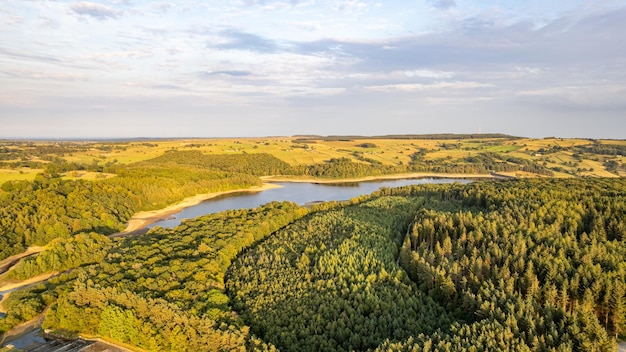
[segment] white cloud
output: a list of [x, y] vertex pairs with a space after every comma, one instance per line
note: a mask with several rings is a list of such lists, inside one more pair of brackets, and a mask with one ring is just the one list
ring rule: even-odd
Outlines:
[[123, 11], [112, 8], [98, 3], [88, 2], [81, 2], [70, 5], [70, 9], [74, 12], [79, 15], [87, 16], [95, 18], [99, 20], [115, 19], [122, 15]]
[[526, 101], [556, 107], [584, 108], [588, 109], [593, 108], [604, 108], [608, 109], [617, 108], [626, 109], [626, 83], [622, 84], [597, 84], [586, 86], [574, 86], [550, 87], [521, 91], [517, 95]]
[[365, 2], [356, 0], [333, 0], [334, 4], [333, 6], [335, 10], [351, 14], [354, 13], [358, 13], [367, 10], [368, 6]]
[[168, 2], [156, 2], [151, 5], [153, 9], [162, 14], [166, 13], [172, 9], [175, 8], [176, 5], [172, 3]]
[[444, 90], [472, 89], [492, 87], [493, 85], [484, 83], [456, 81], [457, 82], [439, 82], [431, 84], [407, 83], [366, 86], [365, 89], [384, 92], [414, 92], [421, 91]]
[[154, 56], [152, 49], [141, 49], [125, 51], [104, 52], [100, 53], [96, 53], [84, 58], [89, 61], [94, 60], [92, 61], [106, 62], [107, 59], [115, 58], [119, 58], [139, 60], [150, 58]]
[[432, 105], [450, 105], [452, 104], [457, 105], [461, 105], [474, 104], [492, 101], [495, 98], [491, 97], [487, 97], [480, 96], [476, 97], [428, 97], [424, 100], [428, 103]]
[[454, 72], [439, 71], [429, 70], [420, 69], [422, 70], [416, 70], [404, 71], [404, 75], [408, 77], [413, 77], [434, 78], [440, 79], [447, 78], [451, 78], [454, 76]]
[[56, 29], [60, 28], [60, 22], [57, 20], [53, 18], [45, 16], [38, 16], [42, 26], [47, 28]]
[[[460, 116], [475, 114], [501, 119], [499, 126], [520, 126], [506, 117], [518, 111], [531, 111], [540, 120], [564, 122], [557, 109], [591, 119], [604, 115], [620, 122], [626, 108], [626, 46], [617, 44], [626, 41], [626, 5], [595, 2], [593, 8], [568, 2], [556, 7], [536, 2], [495, 7], [450, 0], [405, 1], [277, 0], [227, 2], [190, 0], [153, 2], [114, 0], [70, 1], [31, 1], [11, 0], [0, 8], [0, 72], [2, 81], [22, 103], [20, 111], [8, 101], [15, 97], [5, 92], [0, 98], [0, 116], [74, 115], [83, 119], [90, 107], [108, 106], [107, 114], [133, 112], [129, 119], [146, 122], [151, 115], [171, 116], [156, 108], [176, 105], [180, 98], [192, 103], [184, 112], [196, 116], [209, 116], [215, 107], [226, 120], [234, 119], [244, 105], [260, 123], [271, 114], [280, 114], [294, 126], [304, 126], [300, 116], [314, 116], [317, 111], [333, 111], [333, 116], [362, 117], [363, 126], [378, 126], [382, 114], [403, 128], [402, 119], [413, 117], [417, 108], [425, 104], [436, 119], [443, 133], [449, 125], [459, 126]], [[616, 127], [605, 127], [606, 132], [615, 134]], [[471, 113], [462, 109], [465, 103], [473, 108]], [[263, 107], [276, 108], [269, 113]]]
[[20, 16], [3, 16], [2, 19], [2, 23], [6, 25], [12, 25], [21, 24], [24, 22], [24, 18]]
[[541, 72], [541, 69], [536, 67], [523, 67], [517, 66], [516, 69], [519, 72], [531, 74], [537, 74]]
[[49, 72], [39, 71], [15, 70], [2, 72], [6, 75], [17, 78], [40, 80], [68, 81], [84, 81], [87, 76], [83, 73], [74, 73], [70, 72], [60, 73]]
[[307, 31], [317, 31], [322, 29], [322, 24], [318, 21], [293, 21], [293, 24], [297, 27]]
[[455, 0], [429, 0], [429, 2], [433, 7], [441, 9], [446, 9], [454, 7], [458, 6], [457, 5]]

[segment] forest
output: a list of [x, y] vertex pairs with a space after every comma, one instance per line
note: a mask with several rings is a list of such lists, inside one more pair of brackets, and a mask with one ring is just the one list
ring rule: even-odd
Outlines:
[[[16, 177], [0, 184], [0, 261], [35, 245], [44, 247], [40, 253], [21, 259], [0, 276], [0, 284], [51, 274], [49, 279], [11, 293], [1, 304], [6, 316], [0, 316], [0, 334], [38, 316], [45, 316], [43, 328], [65, 338], [96, 337], [150, 351], [284, 350], [486, 351], [614, 351], [616, 342], [626, 337], [626, 178], [578, 177], [586, 174], [619, 176], [624, 172], [623, 152], [626, 145], [620, 141], [562, 140], [527, 140], [509, 136], [438, 136], [398, 136], [384, 140], [373, 138], [303, 136], [293, 139], [84, 143], [6, 143], [0, 147], [0, 162]], [[156, 227], [143, 234], [108, 237], [124, 230], [129, 219], [139, 211], [160, 209], [195, 194], [244, 189], [261, 185], [264, 175], [300, 180], [336, 180], [405, 173], [505, 175], [506, 181], [475, 181], [469, 184], [423, 185], [382, 190], [345, 201], [328, 202], [305, 207], [286, 202], [273, 202], [254, 209], [233, 210], [186, 220], [174, 230]], [[30, 167], [40, 170], [29, 180]]]
[[[72, 269], [51, 266], [45, 259], [25, 261], [19, 271], [66, 270], [62, 276], [9, 296], [5, 329], [48, 308], [44, 326], [70, 336], [77, 333], [102, 336], [149, 350], [339, 350], [431, 350], [442, 351], [479, 350], [503, 351], [614, 350], [616, 341], [626, 330], [626, 186], [624, 179], [531, 179], [467, 184], [427, 185], [386, 189], [344, 202], [332, 202], [308, 209], [289, 203], [273, 203], [254, 209], [223, 212], [188, 220], [175, 229], [155, 228], [146, 234], [111, 242], [93, 235], [66, 241]], [[84, 245], [94, 245], [107, 255], [96, 263], [84, 258]], [[56, 245], [40, 254], [44, 259], [54, 256]]]
[[283, 350], [366, 350], [529, 350], [614, 350], [614, 340], [626, 329], [626, 242], [626, 185], [625, 181], [571, 180], [479, 182], [464, 186], [418, 186], [381, 191], [370, 200], [334, 211], [316, 214], [284, 229], [238, 259], [229, 272], [227, 287], [235, 309], [250, 323], [252, 332]]
[[[439, 172], [484, 173], [519, 169], [499, 159], [496, 154], [470, 158], [465, 166], [428, 166], [430, 162], [422, 162], [418, 153], [407, 166], [393, 166], [375, 162], [357, 162], [347, 158], [334, 158], [322, 163], [293, 166], [267, 153], [245, 154], [205, 154], [199, 151], [170, 151], [151, 159], [128, 164], [108, 164], [100, 170], [117, 176], [93, 181], [62, 178], [62, 172], [78, 168], [77, 164], [67, 162], [60, 158], [53, 159], [33, 181], [7, 181], [1, 185], [0, 204], [0, 260], [21, 252], [31, 245], [44, 245], [58, 237], [68, 237], [85, 232], [96, 232], [107, 236], [123, 230], [126, 223], [135, 212], [159, 209], [193, 195], [235, 189], [242, 189], [262, 185], [259, 176], [282, 175], [341, 179], [343, 178], [386, 175], [410, 171], [414, 172], [432, 170]], [[540, 167], [525, 165], [522, 169], [540, 173], [548, 172]]]
[[55, 175], [41, 174], [33, 181], [7, 181], [1, 187], [3, 192], [0, 196], [0, 233], [0, 260], [14, 254], [22, 252], [30, 245], [44, 245], [58, 237], [68, 237], [85, 232], [96, 232], [106, 236], [123, 230], [127, 221], [138, 211], [158, 209], [193, 195], [233, 189], [246, 188], [261, 184], [260, 180], [252, 175], [233, 173], [191, 165], [165, 167], [144, 162], [130, 165], [119, 168], [117, 177], [97, 181], [75, 180], [65, 180]]

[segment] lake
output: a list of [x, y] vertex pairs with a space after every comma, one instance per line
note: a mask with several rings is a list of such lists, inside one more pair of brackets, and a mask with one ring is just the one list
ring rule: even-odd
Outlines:
[[172, 228], [179, 225], [182, 219], [198, 217], [202, 215], [235, 209], [252, 208], [274, 201], [290, 201], [302, 205], [310, 202], [323, 201], [336, 201], [347, 200], [360, 195], [372, 193], [382, 187], [397, 187], [422, 184], [467, 183], [472, 180], [462, 179], [428, 178], [405, 179], [342, 183], [308, 183], [280, 182], [274, 183], [282, 187], [255, 193], [245, 192], [233, 193], [220, 197], [210, 199], [199, 204], [183, 209], [180, 213], [173, 214], [171, 218], [158, 221], [147, 226], [149, 228], [160, 226], [166, 228]]

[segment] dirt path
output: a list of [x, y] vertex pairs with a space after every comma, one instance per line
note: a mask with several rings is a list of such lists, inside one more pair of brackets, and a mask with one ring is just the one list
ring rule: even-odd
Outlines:
[[88, 347], [81, 350], [81, 352], [108, 352], [106, 351], [115, 352], [123, 352], [142, 351], [146, 351], [138, 347], [114, 341], [108, 339], [106, 340], [99, 337], [84, 336], [80, 335], [86, 340], [91, 341], [96, 341], [96, 343]]

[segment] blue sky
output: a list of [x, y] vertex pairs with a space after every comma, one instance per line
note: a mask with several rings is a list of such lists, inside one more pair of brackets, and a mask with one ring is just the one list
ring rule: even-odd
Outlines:
[[416, 0], [383, 1], [339, 0], [147, 1], [137, 0], [65, 1], [43, 0], [4, 0], [0, 5], [0, 138], [203, 137], [265, 136], [302, 134], [355, 135], [498, 132], [531, 137], [559, 136], [626, 139], [626, 1], [541, 0], [512, 1]]

